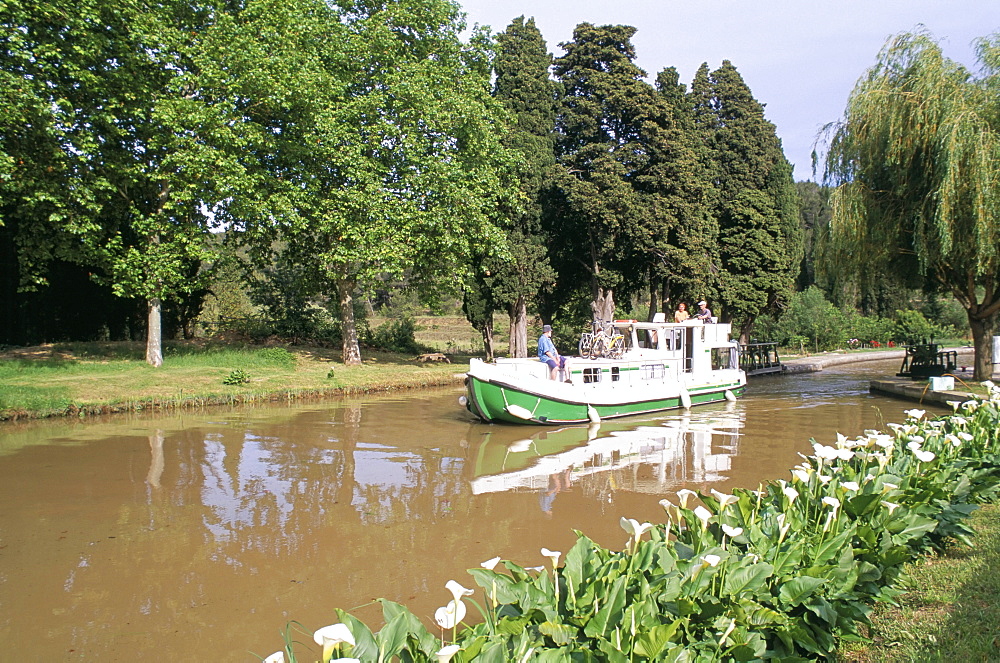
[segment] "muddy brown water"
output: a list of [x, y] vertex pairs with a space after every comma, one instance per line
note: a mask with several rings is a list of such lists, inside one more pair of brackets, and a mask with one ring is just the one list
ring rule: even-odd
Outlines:
[[[465, 570], [498, 555], [527, 566], [544, 564], [540, 547], [567, 552], [578, 529], [603, 545], [620, 549], [628, 537], [618, 526], [621, 516], [657, 522], [663, 513], [658, 501], [682, 488], [731, 490], [786, 476], [812, 438], [830, 444], [838, 431], [852, 436], [897, 420], [914, 404], [868, 394], [868, 380], [895, 372], [897, 361], [838, 366], [816, 374], [751, 379], [746, 397], [735, 403], [570, 428], [492, 426], [479, 423], [456, 404], [461, 390], [452, 388], [296, 406], [215, 409], [162, 416], [131, 416], [99, 420], [0, 425], [0, 648], [2, 660], [133, 660], [253, 661], [282, 647], [281, 631], [293, 620], [311, 629], [337, 621], [334, 609], [340, 606], [377, 628], [381, 611], [370, 602], [379, 596], [404, 603], [432, 626], [431, 613], [451, 599], [443, 584], [450, 579], [475, 587]], [[302, 660], [317, 658], [304, 646]]]

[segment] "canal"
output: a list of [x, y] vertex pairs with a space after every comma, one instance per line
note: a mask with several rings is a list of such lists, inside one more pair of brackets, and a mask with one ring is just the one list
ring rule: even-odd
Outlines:
[[99, 419], [0, 425], [0, 642], [6, 660], [254, 660], [281, 648], [284, 625], [294, 619], [311, 629], [336, 621], [337, 606], [378, 627], [380, 611], [370, 601], [380, 596], [406, 604], [430, 625], [432, 612], [451, 598], [443, 586], [449, 578], [474, 587], [465, 570], [498, 555], [528, 566], [545, 563], [540, 547], [567, 552], [578, 529], [603, 545], [619, 549], [628, 538], [618, 525], [621, 516], [657, 522], [663, 513], [658, 501], [682, 488], [730, 490], [785, 476], [814, 439], [826, 443], [898, 420], [914, 404], [868, 394], [868, 380], [896, 372], [897, 361], [836, 366], [818, 374], [754, 378], [741, 401], [569, 429], [481, 425], [456, 404], [461, 390], [453, 388], [289, 406], [240, 408]]

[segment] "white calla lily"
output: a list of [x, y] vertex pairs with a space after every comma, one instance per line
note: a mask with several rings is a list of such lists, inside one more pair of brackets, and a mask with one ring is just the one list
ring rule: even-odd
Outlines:
[[558, 561], [562, 553], [558, 551], [552, 551], [544, 547], [540, 551], [543, 556], [544, 556], [550, 559], [553, 567], [554, 568], [558, 565]]
[[811, 473], [800, 469], [796, 469], [792, 471], [793, 477], [803, 483], [809, 483]]
[[721, 560], [720, 556], [712, 554], [708, 554], [701, 557], [702, 561], [709, 566], [714, 567], [718, 565]]
[[787, 486], [783, 491], [784, 495], [789, 499], [790, 503], [794, 503], [799, 496], [799, 492], [793, 488]]
[[924, 462], [928, 462], [933, 461], [936, 457], [934, 453], [929, 451], [917, 449], [913, 452], [915, 456], [919, 461]]
[[639, 523], [637, 520], [624, 517], [620, 518], [620, 525], [624, 531], [630, 534], [633, 539], [638, 540], [647, 531], [653, 528], [653, 524], [647, 522], [645, 523]]
[[712, 518], [712, 513], [707, 509], [703, 506], [700, 505], [694, 509], [694, 513], [702, 522], [702, 528], [703, 530], [707, 528], [709, 520]]
[[457, 644], [454, 644], [443, 647], [435, 654], [439, 663], [449, 663], [450, 659], [462, 648]]
[[315, 644], [323, 645], [330, 641], [333, 644], [347, 643], [353, 646], [356, 643], [354, 637], [347, 625], [341, 623], [324, 626], [313, 633]]
[[454, 580], [449, 580], [445, 586], [452, 595], [455, 602], [459, 602], [463, 596], [471, 596], [475, 590], [466, 588]]
[[895, 509], [899, 507], [899, 504], [892, 503], [887, 501], [882, 501], [881, 504], [886, 507], [889, 511], [890, 515], [892, 514]]
[[851, 481], [840, 482], [840, 486], [846, 490], [854, 491], [854, 492], [858, 491], [860, 487], [858, 483]]
[[696, 492], [689, 489], [683, 489], [676, 492], [681, 509], [682, 508], [686, 510], [689, 498], [698, 494]]
[[443, 629], [454, 629], [464, 618], [467, 611], [464, 602], [456, 600], [452, 600], [447, 605], [436, 610], [434, 616], [435, 622]]
[[326, 662], [331, 660], [334, 649], [345, 643], [353, 646], [355, 643], [355, 639], [349, 628], [344, 623], [339, 623], [323, 627], [314, 632], [313, 636], [315, 642], [323, 647], [322, 661]]
[[735, 495], [725, 494], [712, 488], [710, 492], [719, 503], [721, 509], [725, 509], [730, 504], [736, 503], [739, 499]]
[[926, 411], [919, 409], [911, 409], [903, 412], [908, 418], [916, 420], [916, 419], [920, 419], [925, 415]]
[[488, 570], [493, 570], [496, 566], [501, 560], [501, 556], [497, 556], [481, 563], [480, 566]]
[[839, 454], [839, 450], [834, 447], [824, 445], [817, 443], [813, 443], [814, 451], [814, 455], [818, 458], [824, 460], [832, 460], [838, 458]]
[[721, 527], [724, 533], [731, 538], [734, 538], [741, 535], [744, 530], [740, 527], [733, 527], [724, 523]]
[[285, 655], [284, 651], [277, 651], [270, 655], [264, 659], [263, 663], [285, 663]]
[[829, 496], [822, 498], [822, 503], [827, 505], [831, 507], [835, 511], [841, 506], [841, 502], [836, 498]]

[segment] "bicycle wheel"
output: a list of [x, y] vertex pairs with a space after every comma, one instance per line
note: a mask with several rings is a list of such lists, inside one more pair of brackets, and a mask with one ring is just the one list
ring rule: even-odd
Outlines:
[[593, 335], [589, 333], [583, 333], [579, 342], [578, 350], [581, 357], [586, 358], [590, 356], [593, 344]]
[[624, 337], [621, 335], [617, 335], [613, 337], [607, 352], [608, 356], [613, 359], [619, 359], [622, 357], [624, 349]]
[[590, 357], [594, 359], [603, 357], [607, 349], [607, 343], [603, 336], [599, 336], [594, 339], [590, 353]]

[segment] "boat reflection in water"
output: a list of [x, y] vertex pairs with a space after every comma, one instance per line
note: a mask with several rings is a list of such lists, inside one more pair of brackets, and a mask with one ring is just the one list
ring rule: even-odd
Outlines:
[[507, 441], [504, 434], [487, 434], [474, 460], [474, 478], [470, 481], [473, 494], [519, 491], [538, 491], [543, 512], [549, 512], [555, 495], [574, 485], [588, 495], [608, 500], [617, 491], [661, 495], [688, 484], [724, 481], [737, 452], [745, 414], [730, 404], [728, 410], [687, 412], [658, 419], [655, 425], [592, 424], [588, 426], [574, 426], [540, 432], [530, 437]]

